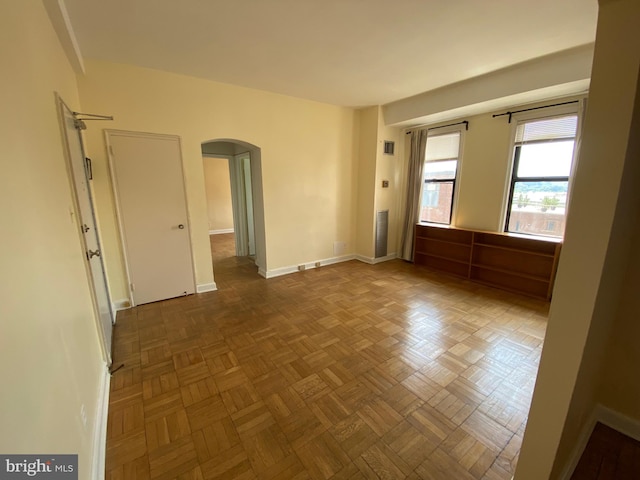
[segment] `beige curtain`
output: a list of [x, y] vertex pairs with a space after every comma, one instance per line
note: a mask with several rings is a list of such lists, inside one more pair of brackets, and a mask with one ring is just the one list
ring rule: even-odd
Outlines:
[[414, 241], [414, 233], [415, 225], [419, 220], [420, 198], [423, 181], [423, 171], [428, 130], [424, 129], [411, 132], [411, 146], [409, 162], [407, 186], [407, 197], [405, 215], [402, 233], [401, 256], [404, 260], [413, 261]]

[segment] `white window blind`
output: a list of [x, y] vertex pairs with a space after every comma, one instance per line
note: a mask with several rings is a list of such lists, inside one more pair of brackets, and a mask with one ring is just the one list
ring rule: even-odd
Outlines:
[[528, 122], [519, 124], [517, 128], [515, 141], [516, 145], [522, 145], [528, 143], [569, 139], [575, 138], [577, 127], [577, 115], [568, 116]]
[[452, 133], [434, 136], [429, 136], [427, 140], [425, 160], [426, 162], [435, 161], [450, 160], [457, 159], [459, 154], [460, 138], [460, 131]]

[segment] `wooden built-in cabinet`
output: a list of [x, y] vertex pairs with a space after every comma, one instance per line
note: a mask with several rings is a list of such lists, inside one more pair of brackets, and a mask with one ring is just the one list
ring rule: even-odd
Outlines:
[[468, 230], [445, 226], [417, 224], [415, 234], [415, 249], [414, 260], [415, 264], [429, 267], [503, 289], [545, 299], [550, 299], [561, 246], [560, 240], [535, 237], [526, 237], [521, 235]]

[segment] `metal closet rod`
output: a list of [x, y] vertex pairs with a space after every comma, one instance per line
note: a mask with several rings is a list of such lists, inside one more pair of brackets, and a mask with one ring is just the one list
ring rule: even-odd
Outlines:
[[77, 112], [73, 111], [72, 114], [75, 117], [82, 116], [91, 117], [93, 118], [83, 118], [80, 120], [112, 120], [115, 118], [112, 116], [94, 114]]
[[[468, 132], [469, 126], [469, 121], [464, 121], [458, 122], [445, 125], [443, 125], [435, 127], [427, 128], [427, 131], [458, 125], [460, 125], [464, 124], [465, 126], [465, 130], [467, 130]], [[425, 125], [421, 125], [419, 126], [413, 127], [408, 131], [406, 133], [407, 135], [411, 133], [413, 131], [417, 129], [421, 129], [419, 128]]]
[[508, 123], [511, 123], [512, 115], [518, 113], [522, 112], [535, 110], [548, 108], [576, 103], [579, 103], [579, 100], [571, 101], [542, 106], [524, 109], [513, 111], [508, 111], [503, 113], [497, 114], [493, 114], [492, 117], [494, 118], [507, 115], [509, 116]]

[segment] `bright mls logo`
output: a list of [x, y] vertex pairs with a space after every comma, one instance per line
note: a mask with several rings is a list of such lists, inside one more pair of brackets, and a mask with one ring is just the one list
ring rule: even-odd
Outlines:
[[78, 480], [78, 455], [0, 455], [0, 480], [9, 480], [30, 479], [34, 478], [40, 480]]

